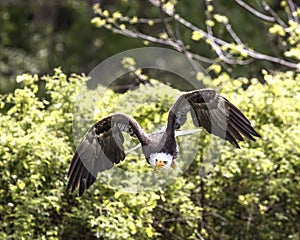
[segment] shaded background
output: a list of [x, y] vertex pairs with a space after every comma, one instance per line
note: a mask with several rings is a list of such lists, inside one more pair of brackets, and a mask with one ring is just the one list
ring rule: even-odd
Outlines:
[[[89, 22], [94, 15], [92, 6], [96, 1], [79, 0], [53, 1], [36, 1], [30, 0], [25, 2], [21, 0], [0, 1], [0, 79], [1, 87], [0, 92], [4, 93], [13, 90], [16, 86], [14, 79], [16, 75], [25, 72], [36, 73], [40, 75], [46, 74], [52, 71], [54, 67], [61, 66], [65, 73], [88, 73], [98, 64], [110, 56], [128, 49], [144, 46], [143, 41], [114, 34], [110, 31], [103, 29], [98, 29]], [[271, 25], [265, 24], [248, 12], [241, 8], [233, 1], [224, 1], [216, 0], [217, 11], [226, 15], [230, 20], [235, 31], [239, 33], [240, 38], [245, 41], [252, 47], [264, 53], [280, 56], [283, 50], [278, 43], [282, 40], [268, 34], [268, 29]], [[112, 11], [120, 10], [130, 16], [142, 16], [146, 18], [158, 18], [159, 11], [146, 1], [139, 0], [135, 1], [110, 1], [104, 0], [100, 2], [102, 6]], [[189, 0], [191, 1], [179, 1], [176, 9], [189, 21], [201, 27], [205, 27], [205, 5], [204, 1]], [[260, 70], [264, 68], [273, 69], [280, 69], [284, 67], [265, 62], [254, 62], [246, 66], [231, 65], [228, 71], [232, 77], [261, 77]], [[183, 41], [191, 46], [200, 56], [213, 57], [212, 52], [206, 44], [191, 41], [189, 32], [181, 28], [181, 36]], [[283, 10], [279, 1], [267, 1], [274, 10], [286, 20]], [[142, 24], [137, 27], [146, 32], [151, 29], [146, 24]], [[220, 28], [218, 37], [226, 37], [227, 32]], [[153, 43], [149, 46], [158, 46]], [[251, 1], [247, 3], [254, 5]], [[205, 68], [207, 64], [203, 63]]]

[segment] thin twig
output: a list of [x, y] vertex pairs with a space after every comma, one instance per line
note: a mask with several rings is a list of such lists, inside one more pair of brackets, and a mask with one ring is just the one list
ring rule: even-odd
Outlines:
[[288, 27], [287, 26], [286, 23], [282, 20], [270, 6], [271, 5], [269, 5], [264, 1], [261, 2], [261, 3], [265, 11], [271, 14], [273, 18], [274, 18], [276, 23], [277, 23], [284, 28]]
[[[245, 61], [237, 59], [233, 60], [228, 58], [222, 54], [222, 51], [220, 46], [224, 45], [229, 44], [228, 42], [213, 36], [207, 33], [186, 20], [179, 16], [179, 14], [175, 14], [172, 12], [168, 11], [163, 8], [164, 12], [170, 16], [174, 16], [174, 19], [183, 25], [190, 29], [194, 31], [198, 31], [203, 37], [203, 38], [208, 40], [212, 43], [210, 43], [220, 58], [222, 60], [227, 63], [232, 64], [248, 64]], [[297, 69], [299, 69], [299, 65], [300, 64], [291, 62], [278, 58], [261, 53], [258, 52], [245, 46], [244, 45], [244, 50], [247, 52], [248, 56], [253, 58], [257, 60], [263, 60], [275, 63], [292, 68]], [[158, 6], [158, 1], [156, 0], [148, 0], [149, 2], [155, 6]]]
[[160, 16], [162, 20], [163, 25], [166, 33], [169, 38], [174, 39], [175, 39], [175, 38], [174, 34], [172, 30], [165, 20], [165, 18], [164, 13], [162, 9], [162, 5], [161, 3], [159, 7], [160, 11]]
[[[206, 10], [205, 12], [206, 18], [208, 21], [212, 21], [212, 19], [209, 8], [211, 5], [211, 1], [209, 0], [205, 0]], [[206, 27], [208, 34], [213, 35], [213, 33], [212, 28], [210, 24], [206, 24]]]
[[299, 23], [299, 19], [297, 15], [297, 8], [294, 3], [293, 1], [289, 0], [287, 0], [287, 1], [291, 14], [290, 18], [292, 18], [289, 20], [293, 20], [298, 23]]
[[144, 34], [140, 32], [128, 30], [129, 29], [124, 29], [112, 28], [112, 31], [119, 34], [130, 37], [145, 40], [151, 42], [157, 43], [170, 46], [174, 48], [179, 51], [180, 49], [180, 47], [174, 42], [168, 39], [162, 39], [158, 38], [148, 35]]
[[[164, 21], [165, 18], [164, 13], [162, 8], [162, 4], [160, 4], [160, 11], [161, 17], [163, 20], [165, 30], [169, 38], [173, 39], [173, 42], [176, 42], [181, 49], [180, 52], [184, 53], [186, 55], [187, 59], [190, 63], [195, 72], [195, 74], [202, 70], [203, 69], [199, 69], [198, 65], [193, 61], [192, 60], [192, 55], [190, 54], [189, 53], [180, 37], [179, 30], [177, 27], [176, 32], [176, 38], [173, 31], [166, 22], [167, 21]], [[177, 21], [174, 21], [176, 26], [178, 27], [177, 23]]]
[[171, 235], [173, 235], [171, 236], [175, 238], [173, 239], [184, 240], [184, 238], [182, 238], [173, 233], [171, 230], [165, 227], [160, 223], [156, 223], [156, 225], [165, 231], [166, 231]]
[[244, 45], [240, 38], [238, 36], [234, 31], [232, 28], [231, 24], [229, 23], [222, 23], [225, 25], [226, 29], [231, 36], [237, 44], [242, 45]]
[[[150, 19], [142, 18], [138, 18], [137, 21], [137, 23], [142, 23], [149, 24], [149, 22], [153, 23], [154, 24], [162, 23], [162, 19], [158, 18], [159, 19]], [[169, 22], [172, 21], [172, 18], [170, 17], [164, 19], [165, 22]], [[129, 20], [128, 22], [130, 22]]]
[[275, 22], [275, 18], [270, 16], [265, 15], [253, 8], [251, 6], [240, 0], [235, 0], [236, 3], [252, 14], [261, 19], [265, 21], [271, 22]]
[[[167, 14], [172, 17], [173, 16], [175, 20], [176, 21], [177, 21], [186, 27], [192, 30], [193, 31], [199, 32], [203, 37], [205, 39], [209, 40], [212, 47], [217, 54], [220, 59], [225, 62], [229, 64], [234, 64], [245, 65], [249, 64], [249, 61], [242, 60], [238, 59], [230, 59], [225, 56], [222, 51], [221, 46], [224, 45], [229, 44], [229, 43], [225, 41], [207, 33], [201, 29], [187, 21], [181, 17], [180, 18], [179, 14], [174, 14], [169, 12], [162, 8], [165, 12]], [[159, 8], [159, 4], [157, 0], [147, 0], [155, 6]]]
[[[224, 62], [228, 62], [229, 60], [232, 56], [230, 55], [229, 57], [225, 56], [226, 52], [225, 54], [224, 51], [218, 45], [213, 42], [212, 41], [211, 45], [215, 50], [220, 59], [224, 61]], [[212, 19], [209, 7], [211, 6], [211, 1], [207, 0], [205, 1], [206, 9], [205, 13], [206, 15], [206, 20], [208, 21], [212, 21]], [[211, 25], [208, 23], [204, 24], [206, 25], [207, 32], [210, 36], [214, 36], [214, 34]]]
[[[112, 32], [123, 35], [128, 37], [145, 40], [151, 42], [169, 46], [180, 52], [182, 52], [182, 46], [179, 45], [178, 42], [173, 42], [172, 40], [168, 39], [162, 39], [144, 34], [140, 32], [130, 30], [126, 29], [121, 29], [114, 27], [111, 28]], [[191, 56], [192, 58], [203, 62], [210, 63], [214, 63], [215, 61], [195, 54], [188, 51], [187, 50], [187, 54]]]
[[[203, 38], [212, 48], [214, 52], [218, 55], [219, 59], [225, 63], [230, 64], [246, 65], [255, 60], [262, 60], [279, 64], [286, 67], [293, 68], [299, 70], [299, 64], [292, 62], [279, 58], [261, 53], [254, 50], [248, 47], [240, 41], [237, 34], [231, 29], [230, 25], [227, 26], [228, 31], [236, 42], [241, 42], [244, 51], [248, 58], [247, 60], [240, 59], [222, 49], [222, 46], [227, 45], [231, 45], [233, 44], [220, 38], [214, 36], [204, 31], [183, 18], [178, 14], [174, 14], [174, 12], [167, 9], [161, 6], [161, 10], [167, 15], [182, 25], [191, 30], [200, 33]], [[175, 38], [162, 39], [160, 38], [145, 34], [136, 30], [131, 30], [123, 27], [121, 28], [120, 24], [115, 22], [109, 22], [111, 23], [110, 27], [106, 27], [111, 31], [128, 37], [146, 40], [147, 41], [157, 43], [171, 47], [178, 51], [186, 54], [186, 56], [196, 60], [200, 60], [204, 62], [211, 62], [211, 60], [208, 60], [190, 51], [187, 51], [183, 43]], [[160, 7], [160, 2], [157, 0], [147, 0], [156, 7]], [[276, 21], [280, 21], [280, 18], [276, 18], [275, 17]], [[104, 18], [108, 17], [102, 16]]]
[[195, 230], [191, 223], [187, 220], [186, 221], [187, 225], [192, 229], [194, 229], [194, 231], [197, 236], [200, 240], [205, 240], [200, 234], [197, 230]]

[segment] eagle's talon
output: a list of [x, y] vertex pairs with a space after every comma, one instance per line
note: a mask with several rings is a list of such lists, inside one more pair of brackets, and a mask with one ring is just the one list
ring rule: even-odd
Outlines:
[[175, 161], [173, 160], [171, 164], [171, 167], [174, 169], [178, 168], [177, 167], [177, 165]]

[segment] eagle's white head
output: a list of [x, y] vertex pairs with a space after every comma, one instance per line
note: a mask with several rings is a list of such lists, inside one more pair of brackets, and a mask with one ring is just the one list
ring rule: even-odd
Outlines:
[[167, 170], [171, 167], [169, 166], [175, 167], [171, 164], [176, 164], [174, 163], [173, 162], [173, 156], [169, 154], [161, 152], [159, 153], [154, 153], [150, 155], [149, 160], [150, 165], [152, 166], [155, 172], [156, 172], [160, 169]]

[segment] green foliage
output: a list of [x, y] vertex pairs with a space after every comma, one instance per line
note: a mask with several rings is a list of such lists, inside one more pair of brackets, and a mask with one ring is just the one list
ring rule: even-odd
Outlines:
[[26, 74], [18, 76], [17, 81], [23, 86], [1, 99], [1, 108], [4, 113], [0, 115], [1, 141], [0, 151], [1, 187], [1, 203], [0, 212], [2, 225], [0, 235], [2, 239], [57, 239], [58, 235], [62, 228], [57, 221], [63, 210], [66, 197], [64, 193], [65, 185], [65, 170], [72, 153], [72, 146], [70, 142], [70, 135], [72, 123], [72, 114], [70, 113], [76, 92], [85, 77], [75, 75], [68, 78], [57, 68], [53, 76], [43, 78], [49, 99], [40, 99], [36, 96], [39, 90], [38, 77]]
[[[299, 103], [300, 95], [299, 75], [292, 72], [270, 74], [264, 71], [264, 75], [267, 85], [263, 86], [255, 79], [251, 79], [252, 84], [244, 93], [240, 90], [241, 81], [227, 81], [224, 85], [223, 92], [249, 116], [262, 136], [262, 140], [252, 144], [243, 144], [241, 150], [231, 151], [226, 146], [222, 151], [220, 162], [216, 165], [215, 170], [207, 179], [207, 193], [208, 211], [217, 212], [218, 216], [213, 219], [218, 236], [223, 239], [231, 239], [233, 235], [243, 239], [278, 239], [285, 238], [296, 239], [299, 234], [299, 225], [297, 219], [299, 215], [299, 187], [299, 176], [300, 166], [299, 162], [300, 152], [300, 133], [299, 129], [300, 107]], [[223, 207], [227, 203], [230, 207]]]
[[[241, 143], [242, 149], [234, 149], [227, 143], [219, 143], [201, 134], [197, 156], [189, 169], [182, 175], [165, 187], [146, 192], [127, 193], [119, 189], [114, 189], [99, 176], [99, 181], [81, 198], [65, 192], [67, 170], [74, 151], [72, 133], [72, 111], [77, 94], [86, 80], [85, 76], [73, 75], [68, 77], [59, 69], [55, 69], [54, 74], [40, 79], [35, 75], [24, 74], [17, 77], [20, 87], [13, 92], [0, 98], [0, 159], [1, 184], [0, 191], [0, 216], [1, 222], [0, 239], [233, 239], [298, 239], [300, 226], [299, 221], [300, 204], [299, 200], [300, 144], [300, 75], [290, 72], [263, 73], [267, 85], [262, 85], [255, 79], [232, 79], [224, 73], [214, 80], [216, 85], [222, 84], [221, 93], [240, 108], [251, 121], [262, 137], [254, 143], [250, 142]], [[114, 111], [124, 111], [134, 116], [148, 132], [165, 125], [168, 110], [180, 92], [149, 79], [151, 84], [143, 85], [136, 89], [122, 94], [117, 94], [108, 89], [97, 104], [96, 120]], [[152, 172], [139, 152], [130, 154], [118, 169], [133, 169], [138, 173]], [[180, 143], [180, 153], [178, 162], [183, 164], [196, 151], [192, 141], [182, 139]], [[220, 153], [210, 153], [209, 146], [220, 147]], [[38, 97], [41, 91], [46, 91], [46, 98]], [[132, 185], [135, 179], [129, 179], [127, 183]], [[240, 86], [249, 86], [245, 91]], [[132, 104], [128, 99], [133, 99], [136, 104]], [[208, 160], [212, 164], [207, 168]]]

